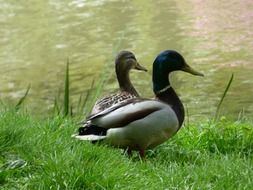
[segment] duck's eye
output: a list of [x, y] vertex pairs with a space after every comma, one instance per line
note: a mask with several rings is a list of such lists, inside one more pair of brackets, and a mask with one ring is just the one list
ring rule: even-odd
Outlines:
[[129, 56], [128, 59], [132, 59], [136, 60], [137, 59], [133, 56]]

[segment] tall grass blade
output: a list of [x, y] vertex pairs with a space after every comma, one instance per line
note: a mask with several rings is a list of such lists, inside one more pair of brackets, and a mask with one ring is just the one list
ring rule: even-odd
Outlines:
[[18, 111], [25, 100], [30, 90], [31, 86], [30, 84], [29, 84], [25, 93], [24, 96], [21, 97], [15, 107], [15, 110]]
[[77, 107], [77, 114], [81, 114], [81, 110], [82, 108], [81, 107], [83, 99], [83, 93], [81, 93], [78, 100]]
[[64, 109], [63, 111], [65, 112], [63, 113], [65, 117], [66, 116], [69, 114], [69, 58], [67, 61], [66, 67], [65, 82], [64, 97]]
[[222, 96], [217, 107], [215, 114], [214, 120], [216, 121], [218, 118], [221, 106], [223, 102], [225, 97], [226, 97], [228, 91], [232, 83], [234, 76], [233, 72], [228, 83], [225, 89], [225, 91], [224, 91]]
[[92, 96], [92, 91], [94, 88], [95, 81], [94, 78], [89, 89], [88, 90], [82, 105], [82, 111], [86, 114], [90, 112], [92, 108], [93, 104], [93, 101], [91, 105], [90, 101], [91, 103], [90, 98], [91, 94]]
[[55, 97], [54, 104], [54, 114], [55, 112], [58, 116], [60, 113], [60, 106], [59, 108], [57, 97]]
[[3, 99], [0, 99], [0, 105], [2, 105], [3, 107], [4, 103], [2, 100]]

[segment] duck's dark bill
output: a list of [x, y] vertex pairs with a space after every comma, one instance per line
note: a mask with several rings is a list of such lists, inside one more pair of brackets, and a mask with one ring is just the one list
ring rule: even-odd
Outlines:
[[185, 65], [181, 70], [192, 74], [194, 75], [201, 76], [205, 76], [203, 74], [195, 70], [188, 65], [186, 63]]
[[147, 72], [148, 71], [145, 67], [141, 66], [138, 62], [135, 68], [135, 69], [145, 71]]

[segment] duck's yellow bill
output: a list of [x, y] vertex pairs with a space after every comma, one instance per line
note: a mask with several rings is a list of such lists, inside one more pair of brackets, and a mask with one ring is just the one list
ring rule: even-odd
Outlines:
[[189, 73], [193, 75], [202, 76], [203, 76], [205, 75], [195, 70], [188, 65], [186, 63], [185, 65], [181, 70]]

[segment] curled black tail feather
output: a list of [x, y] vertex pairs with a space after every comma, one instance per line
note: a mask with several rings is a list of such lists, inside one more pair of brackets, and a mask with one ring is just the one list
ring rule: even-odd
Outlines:
[[81, 127], [78, 129], [79, 135], [95, 135], [102, 136], [106, 136], [107, 130], [106, 128], [99, 127], [95, 125], [89, 124], [91, 125], [86, 125], [85, 127]]

